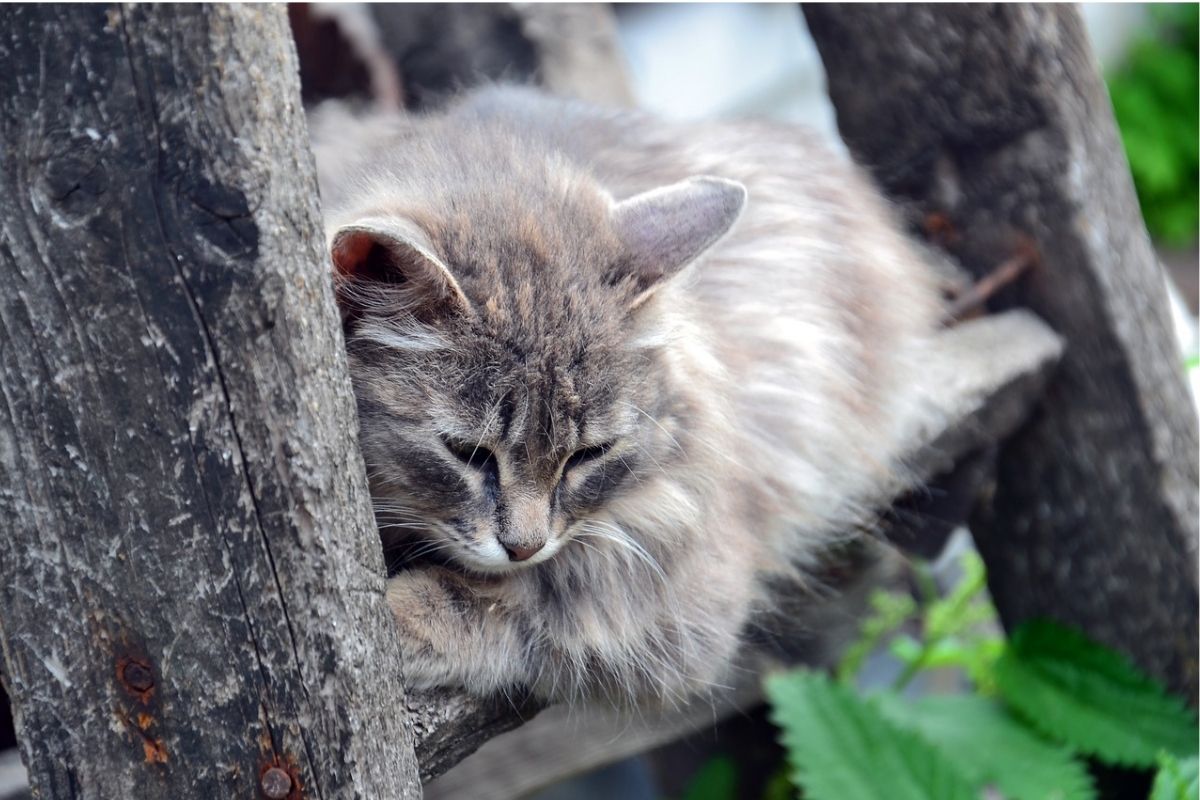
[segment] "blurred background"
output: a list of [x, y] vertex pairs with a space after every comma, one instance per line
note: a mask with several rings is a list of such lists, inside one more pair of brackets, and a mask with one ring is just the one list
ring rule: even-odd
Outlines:
[[[1198, 390], [1196, 313], [1198, 301], [1197, 196], [1200, 138], [1198, 120], [1197, 4], [1084, 3], [1080, 7], [1093, 48], [1107, 82], [1146, 223], [1162, 261], [1172, 279], [1172, 311], [1192, 380], [1193, 393]], [[799, 7], [793, 4], [650, 4], [617, 4], [617, 32], [637, 105], [667, 117], [683, 120], [756, 116], [802, 123], [823, 133], [829, 141], [840, 146], [833, 108], [827, 96], [822, 64]]]

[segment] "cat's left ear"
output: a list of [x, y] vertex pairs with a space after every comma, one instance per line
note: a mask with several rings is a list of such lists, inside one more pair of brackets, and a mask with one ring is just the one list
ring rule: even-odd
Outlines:
[[627, 258], [619, 274], [613, 276], [613, 283], [630, 279], [634, 282], [634, 307], [641, 304], [657, 286], [697, 259], [726, 233], [738, 219], [746, 203], [746, 188], [738, 182], [702, 175], [631, 197], [615, 204], [612, 211], [614, 229], [625, 247]]
[[460, 286], [445, 263], [439, 258], [428, 238], [420, 228], [403, 218], [366, 218], [338, 229], [330, 244], [331, 256], [335, 270], [337, 294], [345, 318], [357, 318], [378, 296], [378, 289], [386, 287], [388, 300], [407, 311], [429, 319], [455, 313], [468, 313], [470, 305]]

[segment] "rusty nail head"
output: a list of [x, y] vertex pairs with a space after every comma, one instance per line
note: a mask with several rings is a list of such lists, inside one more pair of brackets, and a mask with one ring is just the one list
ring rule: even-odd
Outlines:
[[131, 660], [126, 663], [122, 670], [122, 678], [126, 685], [137, 692], [145, 692], [152, 688], [154, 683], [152, 674], [148, 666], [140, 662]]
[[271, 800], [282, 800], [288, 796], [292, 787], [292, 779], [286, 771], [278, 767], [271, 767], [264, 772], [260, 781], [260, 786], [264, 795]]

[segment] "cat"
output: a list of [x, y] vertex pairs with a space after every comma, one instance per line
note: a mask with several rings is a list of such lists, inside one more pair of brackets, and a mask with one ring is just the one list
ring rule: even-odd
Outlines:
[[869, 492], [902, 469], [899, 444], [920, 400], [912, 378], [940, 313], [933, 275], [901, 233], [887, 205], [857, 168], [801, 128], [760, 122], [679, 124], [629, 110], [598, 109], [524, 88], [494, 86], [472, 91], [439, 113], [356, 118], [332, 108], [318, 111], [312, 123], [322, 201], [371, 491], [385, 547], [404, 564], [388, 581], [387, 596], [401, 629], [405, 675], [412, 687], [456, 686], [481, 695], [522, 689], [547, 702], [603, 698], [622, 703], [682, 702], [724, 681], [752, 615], [770, 605], [768, 586], [779, 580], [803, 581], [822, 551], [870, 520]]

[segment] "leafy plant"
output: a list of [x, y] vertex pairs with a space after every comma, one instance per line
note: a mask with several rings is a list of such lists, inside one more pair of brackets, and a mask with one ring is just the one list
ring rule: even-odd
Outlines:
[[[995, 616], [986, 596], [982, 562], [974, 555], [964, 563], [965, 578], [945, 597], [938, 597], [924, 568], [917, 570], [923, 590], [918, 601], [893, 595], [873, 597], [873, 616], [864, 624], [861, 640], [848, 650], [834, 680], [807, 669], [773, 676], [764, 685], [788, 758], [792, 780], [807, 800], [898, 798], [977, 798], [987, 788], [1013, 800], [1087, 800], [1096, 796], [1083, 756], [1110, 763], [1159, 767], [1153, 800], [1196, 800], [1197, 720], [1192, 712], [1119, 655], [1072, 630], [1037, 620], [1019, 627], [1007, 643], [987, 625]], [[890, 649], [906, 666], [892, 688], [862, 696], [852, 688], [868, 653], [890, 640]], [[974, 693], [928, 696], [912, 702], [901, 694], [917, 674], [948, 666], [959, 667], [974, 681]], [[919, 637], [901, 631], [916, 625]]]
[[1151, 234], [1166, 243], [1179, 246], [1195, 243], [1200, 219], [1197, 173], [1200, 168], [1200, 131], [1198, 38], [1200, 34], [1197, 3], [1184, 3], [1151, 7], [1152, 26], [1130, 48], [1121, 67], [1108, 76], [1109, 92], [1143, 213]]
[[987, 694], [994, 693], [993, 665], [1003, 650], [1003, 640], [995, 629], [996, 612], [986, 594], [986, 572], [981, 558], [972, 552], [962, 558], [963, 577], [945, 597], [941, 598], [925, 564], [915, 563], [914, 568], [922, 598], [919, 616], [921, 635], [919, 640], [903, 632], [892, 639], [889, 650], [906, 666], [892, 688], [903, 689], [920, 671], [958, 667], [974, 681], [978, 691]]
[[1071, 743], [1079, 752], [1097, 757], [1108, 763], [1147, 767], [1155, 765], [1160, 751], [1185, 757], [1196, 750], [1197, 732], [1196, 723], [1182, 701], [1169, 695], [1117, 653], [1093, 643], [1079, 633], [1048, 622], [1036, 622], [1018, 628], [996, 667], [996, 679], [1006, 703], [1023, 717], [1031, 727], [1048, 736]]
[[868, 599], [874, 613], [863, 622], [858, 640], [848, 646], [837, 669], [837, 678], [844, 683], [852, 679], [860, 670], [867, 657], [875, 650], [884, 639], [893, 634], [915, 614], [917, 607], [915, 602], [908, 594], [903, 594], [877, 591]]
[[1074, 758], [1070, 748], [1050, 742], [1029, 730], [992, 699], [976, 695], [930, 696], [911, 704], [898, 701], [893, 695], [879, 697], [884, 712], [899, 726], [914, 731], [932, 743], [960, 770], [973, 786], [994, 785], [1007, 798], [1060, 798], [1064, 800], [1080, 800], [1094, 796], [1091, 781], [1084, 765]]
[[1160, 767], [1151, 791], [1150, 800], [1195, 800], [1200, 793], [1200, 781], [1197, 776], [1200, 768], [1197, 757], [1179, 760], [1169, 755], [1162, 755], [1159, 760]]
[[931, 797], [973, 800], [972, 785], [962, 776], [954, 764], [921, 737], [908, 736], [877, 709], [843, 685], [837, 684], [817, 672], [803, 672], [770, 677], [765, 688], [773, 707], [772, 719], [782, 730], [782, 741], [788, 751], [794, 783], [814, 800], [854, 798], [861, 800], [927, 800]]

